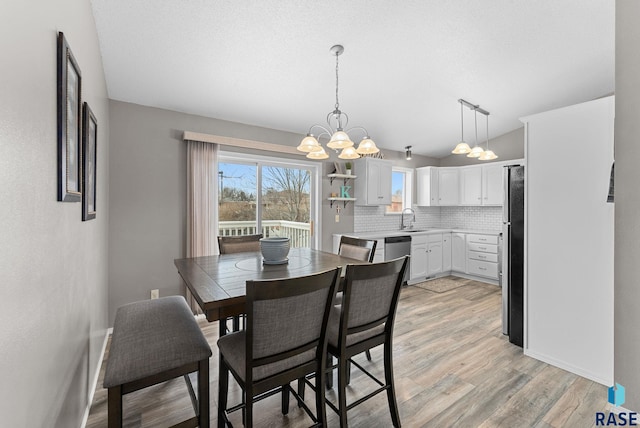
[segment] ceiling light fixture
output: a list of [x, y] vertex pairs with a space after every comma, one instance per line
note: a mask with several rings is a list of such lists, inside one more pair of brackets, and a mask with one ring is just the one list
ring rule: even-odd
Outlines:
[[[342, 159], [355, 159], [364, 154], [373, 154], [379, 152], [379, 150], [372, 139], [370, 138], [366, 129], [362, 127], [356, 127], [344, 130], [348, 123], [348, 115], [340, 110], [339, 105], [338, 91], [339, 85], [339, 69], [338, 58], [344, 51], [343, 45], [335, 45], [330, 48], [330, 52], [336, 57], [336, 102], [333, 111], [328, 114], [326, 119], [328, 127], [316, 124], [310, 127], [308, 133], [297, 148], [300, 151], [308, 153], [306, 157], [312, 159], [325, 159], [329, 157], [322, 146], [318, 142], [317, 137], [327, 135], [330, 139], [326, 146], [337, 152], [342, 149], [338, 157]], [[353, 148], [354, 144], [347, 133], [353, 130], [359, 130], [363, 131], [364, 135], [357, 149]], [[312, 133], [313, 128], [318, 128], [322, 131], [317, 136]], [[332, 119], [335, 123], [335, 131], [332, 125]]]
[[463, 106], [462, 99], [458, 100], [460, 104], [461, 116], [461, 139], [452, 152], [454, 154], [465, 154], [470, 153], [471, 149], [468, 144], [464, 140], [464, 125]]
[[[461, 123], [462, 137], [460, 141], [452, 152], [454, 154], [465, 154], [469, 157], [476, 158], [480, 160], [492, 160], [498, 158], [498, 157], [493, 151], [489, 150], [489, 143], [488, 120], [489, 112], [483, 109], [478, 105], [473, 104], [463, 99], [458, 100], [461, 106]], [[475, 144], [473, 148], [470, 148], [468, 144], [464, 140], [464, 132], [463, 107], [465, 106], [474, 111], [475, 133]], [[486, 116], [487, 148], [486, 152], [478, 145], [477, 130], [477, 113], [480, 113]]]
[[487, 149], [477, 158], [480, 160], [493, 160], [498, 158], [498, 157], [493, 151], [489, 149], [489, 142], [488, 121], [488, 115], [486, 115], [486, 143]]
[[412, 154], [411, 150], [412, 146], [407, 146], [405, 147], [406, 153], [406, 160], [411, 160], [412, 156]]

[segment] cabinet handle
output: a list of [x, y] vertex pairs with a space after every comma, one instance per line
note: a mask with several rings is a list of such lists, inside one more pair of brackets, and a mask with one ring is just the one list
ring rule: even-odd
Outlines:
[[486, 250], [486, 247], [477, 247], [482, 250]]
[[486, 257], [481, 255], [478, 255], [478, 258], [483, 259], [487, 258]]

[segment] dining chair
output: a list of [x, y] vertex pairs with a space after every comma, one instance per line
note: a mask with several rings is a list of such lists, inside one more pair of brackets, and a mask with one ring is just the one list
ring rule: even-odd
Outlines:
[[[373, 262], [377, 241], [378, 240], [368, 240], [343, 236], [341, 236], [339, 247], [338, 254], [342, 256], [363, 261]], [[366, 357], [370, 362], [372, 359], [371, 354], [369, 350], [366, 351]], [[342, 296], [339, 292], [336, 302], [338, 304], [341, 302]]]
[[[258, 400], [282, 391], [282, 414], [288, 414], [290, 393], [294, 396], [317, 426], [326, 426], [325, 393], [325, 378], [323, 374], [327, 355], [327, 325], [341, 270], [341, 267], [317, 274], [294, 278], [256, 281], [250, 280], [246, 282], [246, 329], [223, 336], [217, 342], [220, 354], [218, 416], [220, 425], [228, 423], [228, 412], [243, 408], [245, 426], [251, 427], [253, 420], [253, 404]], [[316, 387], [316, 416], [290, 386], [290, 382], [315, 372]], [[243, 403], [227, 410], [228, 375], [229, 371], [243, 390]]]
[[363, 261], [373, 262], [375, 250], [377, 244], [377, 240], [368, 240], [343, 236], [341, 236], [338, 253], [339, 255]]
[[[252, 235], [226, 236], [218, 236], [218, 245], [220, 254], [230, 254], [235, 253], [260, 251], [260, 239], [264, 236], [261, 234], [254, 234]], [[240, 328], [240, 320], [242, 316], [239, 315], [232, 318], [232, 331], [238, 331]]]
[[[330, 374], [334, 368], [338, 368], [338, 407], [327, 400], [327, 405], [339, 414], [341, 427], [347, 427], [347, 412], [356, 406], [382, 392], [386, 391], [392, 422], [395, 427], [401, 426], [395, 393], [392, 351], [393, 328], [399, 295], [407, 265], [408, 256], [389, 261], [367, 265], [347, 265], [343, 293], [343, 300], [340, 306], [332, 306], [329, 323], [327, 327], [328, 353], [338, 359], [338, 365], [326, 368]], [[381, 387], [348, 405], [346, 401], [346, 391], [349, 373], [349, 363], [354, 365], [377, 383]], [[351, 359], [356, 355], [379, 345], [384, 345], [384, 383]]]

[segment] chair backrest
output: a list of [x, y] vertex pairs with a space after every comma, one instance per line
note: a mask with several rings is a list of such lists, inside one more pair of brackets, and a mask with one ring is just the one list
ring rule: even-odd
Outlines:
[[338, 253], [339, 255], [363, 261], [367, 261], [371, 263], [373, 261], [377, 240], [367, 240], [343, 236], [342, 235], [340, 242]]
[[252, 252], [260, 250], [260, 244], [259, 240], [264, 236], [261, 234], [256, 234], [254, 235], [230, 236], [218, 236], [218, 241], [220, 254], [227, 254], [245, 252]]
[[409, 257], [405, 256], [397, 259], [381, 263], [358, 265], [347, 265], [343, 293], [339, 334], [341, 346], [344, 347], [347, 335], [353, 334], [373, 328], [385, 322], [385, 332], [391, 334], [400, 291]]
[[294, 278], [256, 281], [250, 280], [246, 282], [246, 346], [247, 370], [245, 379], [249, 382], [254, 378], [259, 378], [260, 367], [290, 358], [297, 358], [303, 363], [313, 359], [318, 359], [326, 353], [326, 329], [332, 304], [336, 291], [341, 268], [341, 267], [313, 275]]

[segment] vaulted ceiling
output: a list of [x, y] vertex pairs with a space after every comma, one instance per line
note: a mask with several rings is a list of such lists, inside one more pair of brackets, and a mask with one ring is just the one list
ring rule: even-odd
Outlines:
[[[346, 50], [340, 57], [340, 106], [350, 117], [350, 126], [364, 126], [380, 147], [398, 150], [412, 144], [414, 153], [437, 157], [445, 157], [460, 139], [460, 106], [457, 101], [461, 97], [489, 111], [489, 132], [491, 138], [521, 127], [518, 117], [582, 102], [614, 92], [614, 2], [610, 0], [422, 0], [394, 1], [384, 0], [326, 1], [292, 0], [229, 1], [213, 0], [92, 0], [109, 94], [111, 99], [305, 134], [312, 124], [323, 123], [335, 104], [335, 59], [328, 50], [333, 44], [342, 44]], [[474, 142], [473, 113], [465, 108], [465, 141]], [[478, 115], [479, 140], [485, 138], [485, 117]]]

